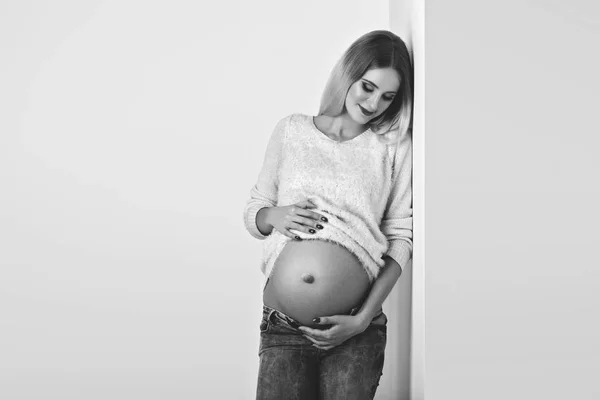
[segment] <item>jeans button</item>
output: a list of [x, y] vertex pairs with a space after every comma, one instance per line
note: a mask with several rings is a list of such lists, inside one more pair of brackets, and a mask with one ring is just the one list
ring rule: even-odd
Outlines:
[[265, 331], [266, 330], [268, 325], [267, 321], [262, 321], [260, 326], [260, 330], [263, 331]]

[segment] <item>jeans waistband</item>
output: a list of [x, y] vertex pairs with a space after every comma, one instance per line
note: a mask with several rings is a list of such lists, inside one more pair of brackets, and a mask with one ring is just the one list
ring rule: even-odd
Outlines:
[[[282, 321], [287, 324], [296, 329], [303, 325], [291, 317], [280, 311], [272, 308], [263, 304], [263, 313], [267, 313], [267, 318], [270, 320], [272, 316], [274, 316]], [[348, 315], [356, 315], [360, 308], [361, 307], [354, 307]], [[374, 316], [373, 321], [379, 317], [383, 314], [383, 310], [380, 308], [379, 312]]]
[[272, 316], [274, 316], [290, 326], [296, 329], [301, 325], [300, 323], [291, 317], [278, 310], [272, 308], [265, 305], [263, 305], [263, 313], [267, 313], [267, 320], [271, 320]]

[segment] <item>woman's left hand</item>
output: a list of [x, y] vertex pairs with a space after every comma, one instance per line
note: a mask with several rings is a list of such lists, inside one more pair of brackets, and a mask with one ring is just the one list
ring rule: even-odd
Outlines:
[[333, 315], [335, 316], [319, 317], [318, 325], [334, 325], [329, 328], [324, 330], [318, 329], [314, 329], [303, 326], [297, 328], [306, 334], [303, 335], [314, 344], [313, 346], [323, 350], [328, 350], [340, 344], [354, 336], [364, 331], [366, 327], [358, 317], [346, 315]]

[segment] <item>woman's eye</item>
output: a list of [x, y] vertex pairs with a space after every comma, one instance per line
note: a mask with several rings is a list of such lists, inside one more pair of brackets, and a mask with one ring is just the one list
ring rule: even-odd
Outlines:
[[368, 85], [364, 82], [362, 84], [363, 91], [364, 90], [368, 92], [372, 92], [373, 90], [373, 88]]
[[387, 101], [391, 101], [389, 102], [393, 101], [394, 97], [395, 96], [390, 96], [392, 97], [385, 97], [383, 98]]

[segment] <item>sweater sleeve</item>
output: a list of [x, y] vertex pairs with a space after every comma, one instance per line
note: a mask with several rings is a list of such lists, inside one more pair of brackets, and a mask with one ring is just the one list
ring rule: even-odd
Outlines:
[[400, 140], [397, 146], [394, 158], [394, 165], [392, 177], [392, 187], [386, 210], [382, 221], [381, 228], [388, 240], [389, 246], [387, 250], [384, 254], [394, 259], [400, 266], [403, 271], [412, 256], [412, 229], [413, 225], [412, 210], [412, 141], [410, 134], [406, 134]]
[[277, 123], [270, 137], [264, 157], [262, 166], [256, 184], [250, 189], [250, 198], [247, 202], [244, 211], [244, 220], [246, 228], [253, 237], [263, 240], [270, 235], [263, 235], [259, 230], [256, 223], [256, 215], [261, 208], [276, 206], [277, 202], [278, 188], [278, 172], [281, 160], [287, 122], [288, 118], [284, 118]]

